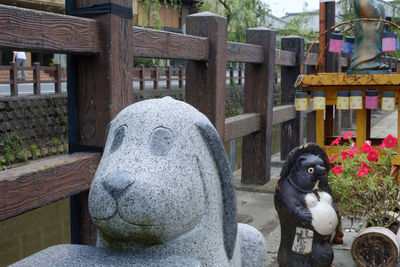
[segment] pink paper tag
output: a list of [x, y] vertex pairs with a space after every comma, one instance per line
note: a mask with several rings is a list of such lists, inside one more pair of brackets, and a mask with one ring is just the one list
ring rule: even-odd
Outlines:
[[365, 96], [365, 103], [366, 109], [377, 109], [378, 107], [378, 96]]
[[382, 41], [382, 48], [383, 52], [392, 52], [396, 51], [395, 46], [395, 38], [383, 38]]
[[329, 45], [329, 52], [336, 53], [340, 53], [342, 49], [343, 40], [331, 39]]

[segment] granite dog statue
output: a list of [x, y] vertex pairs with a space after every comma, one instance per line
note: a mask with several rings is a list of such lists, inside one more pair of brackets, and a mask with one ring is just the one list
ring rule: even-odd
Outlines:
[[275, 207], [278, 213], [281, 226], [281, 240], [278, 255], [278, 262], [281, 267], [286, 266], [311, 266], [315, 267], [330, 266], [333, 260], [333, 251], [329, 243], [331, 236], [335, 231], [338, 221], [338, 213], [332, 198], [332, 193], [328, 184], [329, 160], [324, 150], [316, 144], [309, 143], [294, 149], [290, 152], [282, 169], [280, 179], [277, 185], [274, 198]]
[[110, 122], [103, 155], [91, 186], [89, 197], [89, 212], [98, 230], [96, 246], [124, 250], [128, 253], [149, 256], [177, 255], [191, 258], [202, 266], [266, 266], [266, 245], [262, 234], [249, 225], [237, 224], [236, 198], [230, 169], [223, 145], [215, 129], [205, 116], [188, 104], [166, 97], [160, 100], [151, 100], [143, 101], [125, 108]]

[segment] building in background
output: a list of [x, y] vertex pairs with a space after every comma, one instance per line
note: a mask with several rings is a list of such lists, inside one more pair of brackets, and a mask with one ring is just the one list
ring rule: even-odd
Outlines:
[[197, 13], [198, 11], [197, 5], [202, 1], [200, 0], [187, 0], [177, 1], [178, 4], [174, 4], [173, 2], [169, 1], [159, 1], [160, 7], [156, 10], [146, 7], [145, 1], [139, 0], [133, 0], [133, 21], [134, 25], [148, 27], [154, 27], [154, 21], [150, 17], [150, 13], [154, 11], [158, 12], [162, 25], [163, 29], [167, 31], [175, 32], [180, 33], [185, 33], [186, 23], [186, 17], [191, 14]]

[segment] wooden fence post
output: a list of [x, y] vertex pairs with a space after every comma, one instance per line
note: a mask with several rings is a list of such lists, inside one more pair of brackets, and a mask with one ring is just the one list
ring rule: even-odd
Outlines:
[[155, 66], [154, 79], [154, 89], [158, 89], [159, 82], [158, 78], [159, 80], [159, 70], [158, 65]]
[[234, 72], [233, 67], [230, 67], [229, 71], [230, 85], [233, 86], [234, 86]]
[[238, 85], [241, 86], [242, 84], [242, 69], [243, 68], [239, 67], [238, 74]]
[[[301, 37], [291, 36], [293, 37], [283, 37], [281, 40], [281, 44], [282, 50], [285, 50], [293, 52], [296, 54], [296, 62], [295, 66], [281, 66], [281, 104], [285, 105], [289, 104], [294, 105], [295, 90], [294, 85], [297, 78], [300, 73], [300, 69], [304, 56], [304, 39]], [[281, 159], [285, 160], [289, 152], [300, 144], [300, 130], [301, 116], [298, 112], [296, 119], [286, 122], [282, 123], [281, 128]]]
[[171, 82], [172, 76], [171, 67], [169, 66], [168, 65], [166, 71], [167, 87], [169, 89], [171, 89], [172, 85]]
[[61, 77], [62, 72], [61, 65], [59, 64], [55, 64], [56, 69], [55, 72], [55, 76], [54, 74], [56, 82], [55, 83], [55, 93], [60, 94], [61, 92], [61, 83], [62, 77]]
[[17, 73], [18, 71], [17, 66], [15, 62], [11, 62], [10, 65], [11, 65], [10, 76], [10, 91], [11, 96], [17, 96], [18, 94], [18, 84]]
[[41, 83], [40, 80], [40, 64], [39, 62], [35, 62], [33, 63], [34, 67], [33, 74], [34, 94], [40, 94]]
[[140, 90], [144, 90], [145, 88], [145, 68], [143, 64], [141, 64], [140, 67], [140, 75], [139, 73], [140, 81]]
[[187, 16], [187, 34], [204, 37], [208, 37], [209, 41], [209, 61], [187, 61], [186, 84], [186, 102], [192, 105], [207, 116], [214, 125], [222, 139], [224, 137], [225, 119], [225, 97], [226, 69], [227, 24], [226, 18], [209, 12], [203, 12]]
[[179, 88], [182, 89], [183, 87], [183, 67], [181, 64], [179, 67]]
[[[307, 142], [311, 142], [315, 143], [316, 141], [316, 112], [314, 111], [307, 114], [307, 127], [306, 131], [307, 137]], [[316, 73], [315, 65], [310, 65], [312, 66], [307, 66], [307, 73], [308, 75]], [[319, 43], [315, 43], [311, 50], [312, 53], [319, 53]], [[308, 49], [311, 44], [310, 42], [307, 46]]]
[[[70, 140], [70, 152], [97, 151], [104, 145], [104, 137], [108, 123], [125, 107], [133, 102], [133, 85], [132, 81], [133, 65], [133, 52], [132, 1], [101, 0], [101, 4], [110, 6], [117, 5], [118, 10], [127, 11], [123, 14], [115, 13], [115, 8], [110, 8], [107, 14], [84, 15], [87, 17], [91, 17], [97, 20], [101, 29], [102, 51], [99, 55], [68, 57], [72, 60], [68, 65], [74, 67], [68, 73], [69, 128]], [[71, 198], [71, 243], [94, 244], [94, 227], [89, 218], [87, 200], [88, 190]], [[89, 8], [99, 3], [99, 0], [66, 0], [66, 14], [73, 14], [75, 8]], [[79, 144], [83, 144], [87, 148], [83, 149]]]
[[247, 43], [263, 46], [264, 56], [264, 64], [254, 64], [246, 63], [245, 68], [245, 89], [244, 112], [247, 113], [253, 112], [261, 114], [260, 131], [254, 133], [243, 137], [242, 160], [243, 164], [242, 169], [242, 183], [249, 184], [264, 184], [270, 180], [271, 161], [273, 109], [274, 79], [275, 55], [276, 32], [267, 28], [260, 27], [246, 30], [246, 37]]
[[400, 73], [400, 60], [397, 60], [396, 63], [396, 73]]

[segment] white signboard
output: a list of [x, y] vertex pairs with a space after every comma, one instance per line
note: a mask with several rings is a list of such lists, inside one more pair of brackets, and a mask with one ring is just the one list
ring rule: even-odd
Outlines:
[[320, 2], [335, 2], [335, 0], [320, 0]]

